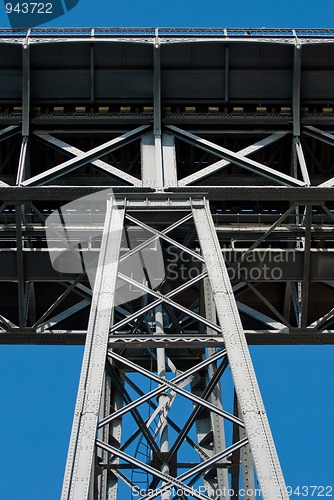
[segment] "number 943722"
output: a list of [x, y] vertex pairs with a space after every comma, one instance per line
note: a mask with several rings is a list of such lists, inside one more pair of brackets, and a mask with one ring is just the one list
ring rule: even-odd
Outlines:
[[25, 3], [27, 2], [21, 3], [11, 3], [7, 2], [5, 7], [7, 14], [17, 13], [18, 14], [52, 14], [52, 10], [53, 6], [52, 3], [37, 3], [33, 2]]

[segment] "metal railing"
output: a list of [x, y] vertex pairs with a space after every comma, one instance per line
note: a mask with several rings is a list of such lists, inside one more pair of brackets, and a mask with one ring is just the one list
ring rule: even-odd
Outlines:
[[64, 36], [85, 37], [155, 37], [157, 34], [162, 37], [216, 37], [230, 38], [241, 37], [262, 37], [279, 38], [294, 37], [325, 38], [334, 36], [334, 29], [328, 28], [300, 28], [296, 29], [284, 28], [193, 28], [146, 28], [142, 27], [138, 28], [113, 28], [109, 27], [101, 28], [37, 28], [0, 28], [0, 37], [25, 37], [28, 35], [32, 37], [60, 37]]

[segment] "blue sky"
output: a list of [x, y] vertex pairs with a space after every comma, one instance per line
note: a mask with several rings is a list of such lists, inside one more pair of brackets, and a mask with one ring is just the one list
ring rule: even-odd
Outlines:
[[[59, 498], [83, 349], [82, 347], [27, 346], [0, 346], [0, 500], [55, 500]], [[332, 496], [334, 496], [333, 461], [332, 450], [334, 446], [332, 427], [334, 412], [334, 379], [333, 374], [334, 346], [320, 346], [268, 347], [251, 347], [251, 352], [287, 483], [293, 487], [306, 485], [333, 486]], [[334, 27], [334, 0], [320, 0], [316, 2], [283, 0], [278, 1], [242, 0], [171, 0], [167, 2], [148, 0], [141, 2], [137, 0], [81, 0], [71, 12], [52, 22], [53, 27], [143, 26], [274, 27]], [[9, 27], [2, 2], [0, 8], [0, 26]]]

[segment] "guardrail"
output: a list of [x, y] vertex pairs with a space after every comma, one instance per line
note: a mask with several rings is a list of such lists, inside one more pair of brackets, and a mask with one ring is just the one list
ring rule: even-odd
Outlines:
[[60, 37], [64, 36], [87, 37], [145, 37], [149, 36], [153, 37], [157, 36], [166, 37], [181, 37], [179, 36], [196, 37], [253, 37], [257, 38], [262, 37], [294, 37], [326, 38], [334, 36], [334, 29], [328, 28], [301, 28], [295, 29], [281, 28], [143, 28], [49, 28], [41, 28], [37, 27], [27, 29], [19, 28], [15, 29], [5, 28], [0, 28], [0, 37], [22, 37], [31, 36], [36, 37], [55, 36]]

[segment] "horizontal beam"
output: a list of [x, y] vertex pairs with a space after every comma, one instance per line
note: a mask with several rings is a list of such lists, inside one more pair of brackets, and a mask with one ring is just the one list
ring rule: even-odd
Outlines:
[[[186, 200], [194, 196], [206, 196], [208, 200], [231, 201], [237, 200], [244, 201], [290, 201], [315, 205], [328, 201], [334, 201], [334, 190], [330, 187], [290, 187], [272, 186], [268, 187], [240, 186], [209, 186], [193, 187], [187, 186], [179, 188], [175, 187], [166, 189], [163, 193], [155, 193], [153, 189], [147, 188], [110, 186], [115, 194], [126, 194], [127, 199], [148, 200], [157, 200], [162, 204], [171, 200]], [[0, 200], [9, 204], [17, 204], [35, 201], [50, 201], [57, 200], [68, 201], [101, 191], [101, 186], [77, 186], [41, 186], [20, 188], [20, 187], [0, 187]], [[103, 186], [103, 190], [109, 187]]]
[[[181, 193], [185, 196], [190, 195], [204, 193], [207, 199], [221, 201], [236, 201], [285, 201], [296, 202], [299, 204], [305, 204], [318, 205], [321, 200], [330, 201], [334, 201], [334, 191], [329, 186], [323, 187], [304, 187], [300, 188], [294, 187], [282, 187], [278, 186], [273, 187], [233, 186], [212, 186], [172, 188], [169, 190], [173, 191], [174, 195]], [[168, 191], [166, 188], [166, 194]]]
[[[279, 127], [289, 127], [291, 123], [291, 115], [282, 113], [271, 113], [257, 114], [252, 112], [241, 114], [235, 114], [221, 110], [220, 112], [209, 114], [206, 112], [180, 114], [172, 111], [170, 114], [163, 115], [162, 121], [163, 125], [194, 126], [201, 126], [205, 127], [212, 126], [220, 127], [223, 119], [225, 126], [244, 128], [253, 124], [255, 130], [264, 127], [268, 128]], [[119, 113], [83, 114], [60, 114], [52, 113], [46, 115], [42, 113], [35, 115], [32, 120], [34, 126], [43, 128], [48, 127], [55, 129], [62, 127], [83, 127], [96, 128], [97, 126], [104, 127], [113, 125], [131, 127], [152, 123], [152, 116], [146, 113]], [[302, 121], [303, 125], [332, 126], [332, 119], [331, 115], [311, 114], [303, 115]], [[20, 124], [21, 118], [14, 113], [6, 116], [0, 116], [0, 125], [4, 126]], [[280, 106], [280, 101], [275, 105]], [[250, 134], [254, 133], [251, 129]], [[259, 99], [263, 96], [259, 95]], [[226, 133], [230, 133], [228, 129]], [[124, 101], [124, 98], [119, 104]]]
[[[304, 250], [282, 249], [263, 249], [255, 250], [235, 265], [235, 261], [241, 258], [244, 249], [231, 250], [222, 248], [232, 281], [237, 281], [242, 277], [248, 276], [253, 281], [277, 282], [296, 281], [302, 279], [303, 262]], [[53, 269], [49, 257], [59, 253], [59, 249], [45, 251], [24, 249], [23, 256], [25, 271], [25, 277], [26, 281], [64, 282], [64, 275]], [[333, 252], [318, 249], [312, 249], [310, 254], [311, 262], [310, 282], [334, 282]], [[0, 282], [4, 283], [13, 281], [17, 281], [16, 256], [16, 249], [0, 251]], [[66, 280], [75, 280], [79, 275], [74, 273], [66, 275]], [[83, 251], [85, 258], [96, 255], [96, 252]], [[173, 239], [169, 245], [174, 246]], [[193, 258], [193, 254], [189, 254], [189, 258]], [[181, 279], [180, 284], [184, 284]]]
[[[152, 336], [117, 337], [117, 336], [111, 338], [110, 346], [114, 349], [139, 349], [141, 360], [143, 356], [143, 347], [148, 348], [160, 347], [169, 348], [194, 348], [223, 347], [223, 339], [214, 337], [205, 338], [197, 336], [185, 336], [181, 338], [176, 335], [169, 335], [168, 337], [156, 338]], [[310, 331], [306, 329], [300, 329], [296, 328], [284, 333], [272, 330], [245, 331], [246, 338], [249, 345], [334, 345], [334, 330], [326, 330], [320, 333]], [[0, 344], [27, 345], [85, 345], [86, 331], [56, 330], [51, 330], [46, 333], [40, 333], [29, 328], [23, 329], [17, 328], [7, 332], [0, 332]]]

